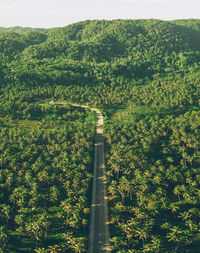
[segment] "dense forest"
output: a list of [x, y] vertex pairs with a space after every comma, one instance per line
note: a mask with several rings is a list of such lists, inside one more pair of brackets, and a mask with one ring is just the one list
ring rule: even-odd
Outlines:
[[0, 234], [1, 250], [7, 252], [25, 252], [32, 251], [32, 249], [45, 246], [51, 252], [58, 252], [64, 248], [69, 252], [80, 249], [85, 251], [87, 246], [90, 194], [90, 186], [92, 174], [93, 141], [95, 130], [95, 119], [93, 114], [69, 106], [57, 105], [53, 105], [43, 102], [42, 104], [34, 103], [20, 103], [12, 111], [10, 107], [7, 111], [1, 110], [0, 154], [1, 156], [0, 164], [1, 168], [0, 173], [0, 185], [1, 191], [0, 200]]
[[[186, 252], [199, 253], [200, 233], [200, 110], [200, 19], [166, 21], [150, 19], [151, 20], [120, 20], [108, 21], [104, 20], [84, 21], [60, 28], [46, 29], [36, 29], [16, 27], [10, 28], [0, 28], [0, 216], [0, 252], [86, 252], [88, 244], [88, 231], [93, 159], [93, 144], [95, 132], [95, 116], [92, 112], [66, 104], [74, 102], [94, 106], [101, 109], [105, 117], [105, 135], [111, 238], [112, 252], [160, 252]], [[59, 102], [54, 104], [48, 104], [51, 100]]]

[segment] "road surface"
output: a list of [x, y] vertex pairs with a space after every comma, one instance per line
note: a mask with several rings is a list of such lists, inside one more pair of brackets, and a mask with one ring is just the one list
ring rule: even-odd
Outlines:
[[[82, 106], [80, 107], [88, 108], [96, 113], [97, 117], [97, 127], [95, 139], [94, 162], [93, 184], [92, 191], [92, 201], [90, 215], [90, 221], [89, 244], [89, 248], [88, 253], [106, 253], [111, 252], [109, 242], [110, 235], [109, 228], [108, 207], [107, 192], [107, 188], [105, 172], [105, 157], [104, 153], [103, 132], [103, 116], [99, 110], [95, 108], [90, 108], [87, 106]], [[72, 104], [74, 106], [78, 106], [80, 105]]]

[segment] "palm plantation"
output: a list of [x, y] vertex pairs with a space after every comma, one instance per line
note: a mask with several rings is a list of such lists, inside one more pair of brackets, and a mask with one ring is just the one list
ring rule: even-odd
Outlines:
[[200, 73], [199, 69], [200, 55], [200, 21], [195, 19], [167, 21], [150, 19], [148, 20], [99, 20], [79, 22], [62, 28], [30, 30], [20, 28], [0, 29], [0, 252], [86, 252], [88, 248], [89, 224], [93, 172], [94, 142], [96, 123], [95, 114], [87, 109], [70, 106], [72, 103], [88, 105], [100, 109], [105, 119], [104, 130], [111, 238], [112, 252], [150, 252], [154, 253], [171, 252], [182, 252], [195, 253], [199, 252], [200, 231], [199, 209], [200, 127]]

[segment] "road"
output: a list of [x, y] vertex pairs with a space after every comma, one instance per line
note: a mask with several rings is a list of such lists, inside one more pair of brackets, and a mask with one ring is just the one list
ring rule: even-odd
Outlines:
[[[90, 108], [87, 106], [79, 106], [84, 108], [88, 108], [96, 113], [97, 117], [97, 127], [95, 139], [94, 162], [93, 184], [92, 189], [92, 200], [90, 214], [90, 221], [89, 244], [89, 248], [88, 253], [106, 253], [111, 252], [109, 241], [110, 236], [109, 227], [108, 209], [107, 188], [105, 172], [105, 156], [104, 152], [103, 129], [103, 116], [99, 110], [95, 108]], [[80, 105], [72, 104], [74, 106], [78, 106]]]

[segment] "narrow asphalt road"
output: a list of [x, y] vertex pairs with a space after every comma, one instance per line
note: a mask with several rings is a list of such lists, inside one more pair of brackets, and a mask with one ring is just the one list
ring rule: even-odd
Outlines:
[[[97, 117], [97, 127], [95, 140], [94, 161], [93, 185], [92, 188], [92, 200], [90, 214], [90, 221], [89, 244], [89, 248], [88, 253], [106, 253], [111, 252], [109, 241], [110, 235], [109, 228], [108, 207], [107, 192], [107, 188], [105, 172], [105, 156], [104, 152], [103, 131], [103, 116], [99, 110], [95, 108], [90, 108], [87, 106], [79, 106], [85, 108], [88, 108], [96, 113]], [[73, 104], [75, 107], [80, 105]]]

